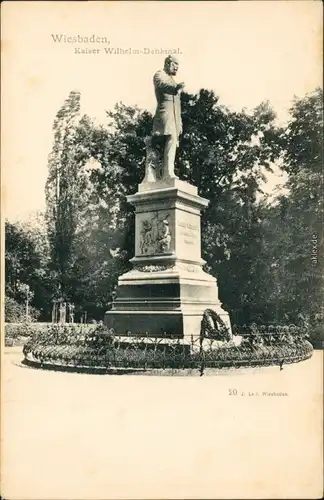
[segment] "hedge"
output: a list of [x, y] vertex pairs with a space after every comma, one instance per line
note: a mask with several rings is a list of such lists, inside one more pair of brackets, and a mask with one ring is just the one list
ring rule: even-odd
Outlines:
[[43, 339], [45, 342], [53, 336], [54, 332], [59, 332], [68, 336], [83, 335], [96, 329], [97, 325], [95, 324], [65, 324], [67, 325], [49, 323], [25, 322], [20, 323], [5, 323], [5, 343], [7, 346], [19, 343], [19, 340], [29, 337]]

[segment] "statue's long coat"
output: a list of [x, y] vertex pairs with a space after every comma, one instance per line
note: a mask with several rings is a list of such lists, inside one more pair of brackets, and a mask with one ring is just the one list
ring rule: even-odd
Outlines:
[[181, 107], [180, 98], [180, 94], [176, 89], [177, 84], [171, 76], [167, 74], [164, 70], [160, 70], [155, 74], [153, 79], [157, 104], [156, 111], [153, 122], [153, 134], [160, 135], [168, 135], [179, 136], [182, 132]]

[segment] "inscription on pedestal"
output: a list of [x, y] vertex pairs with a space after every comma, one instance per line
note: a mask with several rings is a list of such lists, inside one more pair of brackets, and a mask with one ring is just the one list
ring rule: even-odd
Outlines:
[[177, 226], [181, 227], [180, 228], [179, 234], [184, 237], [183, 242], [189, 245], [193, 245], [197, 243], [198, 241], [198, 234], [199, 228], [197, 225], [182, 221], [177, 221]]
[[200, 216], [180, 210], [176, 215], [176, 222], [175, 226], [176, 234], [176, 252], [178, 257], [199, 261], [200, 257]]

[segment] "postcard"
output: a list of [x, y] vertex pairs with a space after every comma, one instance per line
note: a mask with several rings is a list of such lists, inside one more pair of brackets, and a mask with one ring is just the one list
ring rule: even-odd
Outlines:
[[321, 498], [323, 494], [323, 351], [324, 345], [322, 187], [323, 143], [323, 31], [321, 2], [298, 1], [258, 2], [233, 1], [39, 2], [2, 2], [1, 152], [2, 296], [1, 497], [8, 500], [205, 499]]

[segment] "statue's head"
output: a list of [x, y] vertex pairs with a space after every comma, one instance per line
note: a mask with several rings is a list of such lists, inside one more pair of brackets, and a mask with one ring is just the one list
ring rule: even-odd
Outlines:
[[164, 62], [164, 69], [167, 74], [172, 75], [176, 75], [177, 71], [178, 71], [179, 63], [178, 59], [174, 56], [171, 55], [167, 56]]

